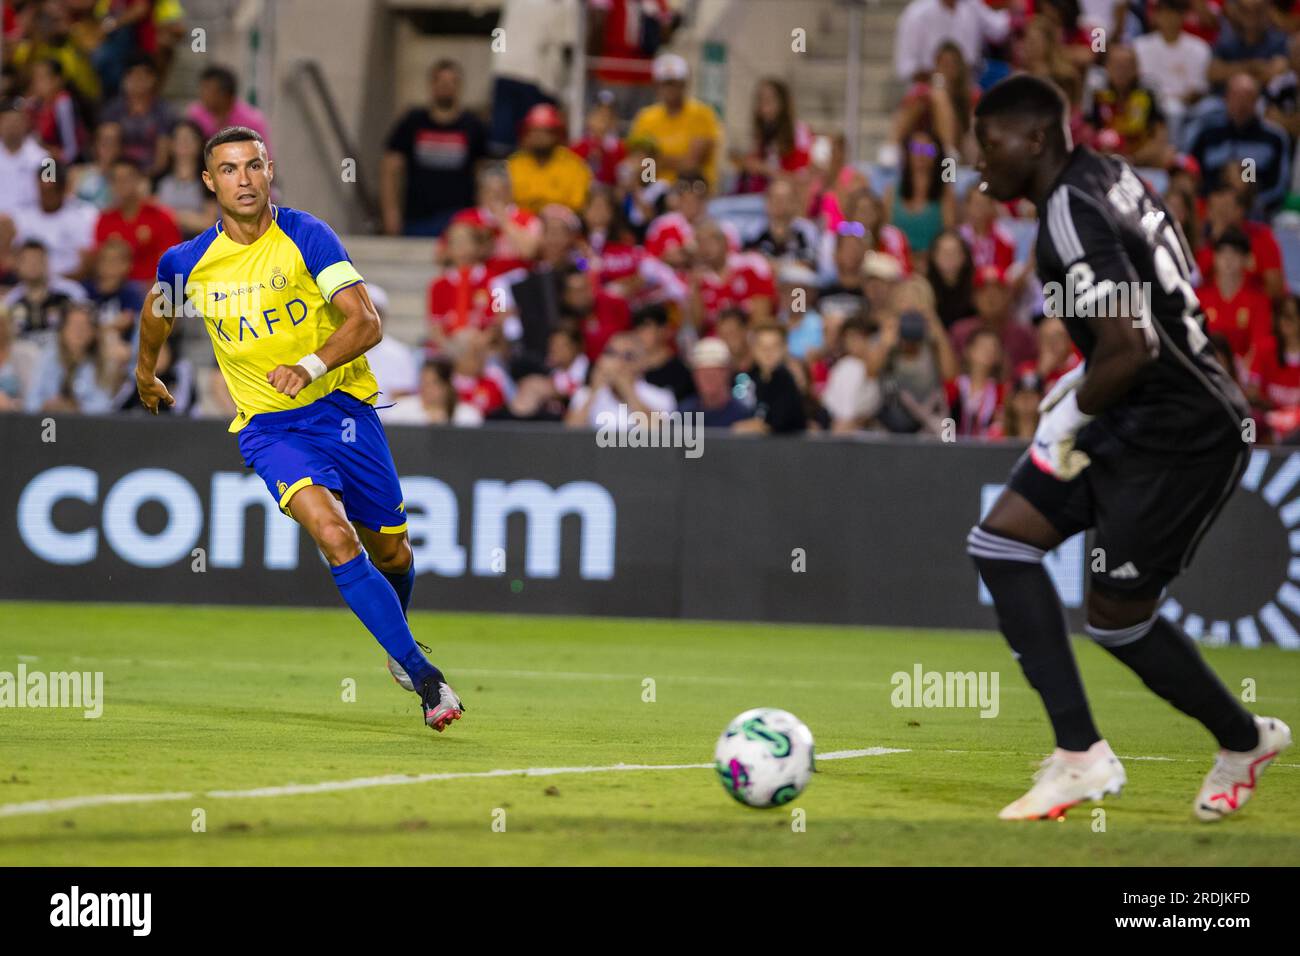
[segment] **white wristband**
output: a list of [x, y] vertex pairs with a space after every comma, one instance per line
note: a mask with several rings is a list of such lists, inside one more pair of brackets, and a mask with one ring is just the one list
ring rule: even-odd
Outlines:
[[314, 353], [310, 353], [294, 363], [305, 369], [310, 375], [311, 381], [315, 381], [328, 372], [326, 364]]

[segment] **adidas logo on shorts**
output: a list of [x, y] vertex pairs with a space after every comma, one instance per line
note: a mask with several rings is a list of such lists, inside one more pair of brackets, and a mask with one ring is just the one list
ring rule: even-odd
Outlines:
[[1109, 573], [1110, 578], [1131, 579], [1139, 577], [1139, 571], [1131, 561], [1116, 568]]

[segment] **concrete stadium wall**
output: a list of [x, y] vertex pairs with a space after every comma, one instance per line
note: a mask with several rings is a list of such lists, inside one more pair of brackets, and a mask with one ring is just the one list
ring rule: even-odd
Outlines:
[[[995, 623], [964, 549], [965, 533], [991, 501], [1021, 450], [1008, 446], [838, 439], [746, 439], [708, 432], [698, 459], [678, 448], [600, 448], [593, 433], [534, 425], [460, 429], [395, 427], [388, 430], [402, 482], [419, 573], [416, 609], [698, 618], [983, 629]], [[0, 576], [0, 598], [337, 606], [341, 604], [312, 544], [292, 521], [279, 513], [258, 477], [242, 467], [234, 440], [219, 422], [61, 417], [50, 427], [35, 416], [0, 416], [0, 442], [8, 459], [0, 474], [0, 539], [9, 547]], [[1208, 642], [1299, 646], [1300, 591], [1294, 584], [1300, 520], [1300, 455], [1258, 449], [1240, 489], [1202, 546], [1192, 570], [1172, 587], [1164, 610]], [[1082, 535], [1062, 545], [1047, 563], [1077, 627], [1089, 554]]]

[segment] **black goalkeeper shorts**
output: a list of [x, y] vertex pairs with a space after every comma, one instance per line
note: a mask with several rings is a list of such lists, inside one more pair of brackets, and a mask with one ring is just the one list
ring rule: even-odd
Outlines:
[[1092, 587], [1118, 597], [1157, 598], [1166, 586], [1189, 565], [1197, 547], [1237, 485], [1249, 458], [1249, 446], [1239, 441], [1225, 447], [1221, 454], [1189, 460], [1174, 457], [1136, 454], [1109, 438], [1089, 442], [1090, 465], [1071, 481], [1061, 481], [1040, 470], [1025, 453], [1014, 467], [1007, 486], [1028, 500], [1066, 539], [1090, 528], [1096, 532], [1088, 558]]

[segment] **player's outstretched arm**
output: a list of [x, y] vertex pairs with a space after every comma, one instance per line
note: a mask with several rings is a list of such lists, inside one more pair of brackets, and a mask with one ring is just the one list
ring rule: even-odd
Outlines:
[[160, 349], [171, 333], [174, 318], [170, 305], [155, 286], [148, 294], [141, 310], [139, 341], [139, 350], [135, 375], [138, 393], [144, 407], [154, 414], [158, 414], [160, 407], [175, 405], [175, 400], [166, 387], [157, 377], [155, 372]]
[[268, 372], [267, 380], [278, 391], [292, 398], [313, 381], [330, 370], [343, 366], [359, 357], [382, 340], [381, 320], [363, 281], [338, 291], [331, 303], [343, 313], [345, 320], [316, 352], [303, 357], [297, 365], [281, 365]]

